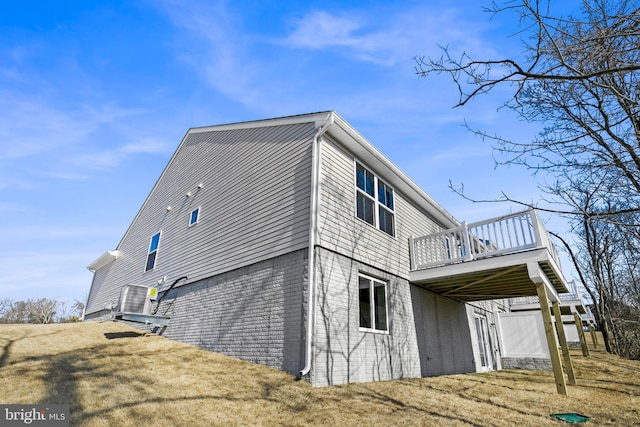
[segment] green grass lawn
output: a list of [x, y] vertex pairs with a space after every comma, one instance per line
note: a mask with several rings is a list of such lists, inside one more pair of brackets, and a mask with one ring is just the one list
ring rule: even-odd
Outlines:
[[640, 361], [630, 361], [607, 354], [602, 348], [591, 351], [591, 357], [583, 358], [580, 351], [572, 351], [578, 385], [568, 387], [568, 396], [558, 396], [551, 372], [515, 370], [315, 388], [287, 374], [142, 332], [119, 323], [92, 323], [33, 325], [0, 325], [0, 404], [70, 403], [71, 426], [100, 426], [321, 425], [534, 426], [565, 425], [551, 417], [552, 413], [575, 412], [592, 417], [586, 425], [606, 425], [625, 426], [640, 425]]

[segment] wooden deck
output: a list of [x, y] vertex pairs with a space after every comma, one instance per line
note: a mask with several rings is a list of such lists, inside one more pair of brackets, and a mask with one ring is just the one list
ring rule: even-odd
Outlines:
[[410, 239], [411, 261], [410, 281], [439, 294], [463, 301], [470, 301], [531, 296], [537, 295], [536, 285], [543, 282], [551, 301], [559, 300], [558, 294], [569, 292], [568, 285], [562, 273], [557, 252], [533, 209], [472, 224], [464, 223], [459, 227], [430, 235]]
[[[562, 273], [558, 254], [534, 209], [472, 224], [463, 223], [458, 227], [429, 235], [410, 239], [411, 272], [410, 282], [447, 297], [466, 302], [481, 300], [538, 296], [557, 392], [562, 395], [567, 395], [567, 383], [575, 385], [576, 381], [563, 325], [559, 294], [569, 293], [569, 287]], [[558, 343], [562, 350], [560, 354]]]

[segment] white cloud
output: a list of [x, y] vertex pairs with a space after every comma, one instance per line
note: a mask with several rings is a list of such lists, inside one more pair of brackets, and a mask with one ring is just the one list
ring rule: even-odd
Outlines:
[[187, 39], [178, 43], [185, 48], [178, 53], [179, 57], [188, 64], [214, 88], [233, 99], [248, 105], [257, 102], [255, 84], [260, 74], [252, 62], [251, 55], [245, 51], [247, 35], [243, 31], [242, 24], [239, 19], [228, 11], [224, 2], [200, 2], [196, 1], [185, 3], [177, 1], [167, 0], [158, 2], [157, 5], [171, 23], [179, 30], [178, 37]]
[[[0, 203], [0, 214], [7, 212], [14, 213], [19, 213], [21, 214], [29, 212], [33, 212], [33, 208], [23, 204], [15, 202], [8, 202], [4, 201]], [[0, 190], [2, 187], [0, 184]], [[1, 230], [0, 234], [2, 234]]]
[[[326, 50], [335, 50], [361, 61], [376, 63], [384, 65], [394, 65], [397, 61], [397, 52], [404, 51], [403, 47], [409, 41], [406, 34], [395, 28], [395, 22], [381, 30], [367, 30], [365, 26], [366, 20], [353, 13], [331, 14], [325, 11], [312, 11], [294, 23], [294, 31], [284, 40], [282, 44], [301, 49]], [[376, 23], [368, 22], [372, 26]]]
[[70, 145], [89, 133], [93, 128], [92, 124], [77, 117], [76, 113], [64, 112], [51, 107], [41, 100], [30, 99], [23, 94], [14, 93], [3, 91], [0, 96], [0, 144], [4, 148], [0, 153], [0, 161], [5, 160], [18, 159], [44, 152], [51, 151]]
[[353, 47], [364, 50], [375, 50], [377, 46], [373, 42], [374, 37], [370, 36], [357, 36], [352, 33], [363, 26], [358, 19], [350, 16], [336, 16], [324, 11], [312, 11], [296, 23], [296, 27], [292, 34], [287, 39], [292, 46], [304, 48], [323, 49], [333, 46], [346, 46]]
[[463, 45], [467, 48], [478, 48], [481, 42], [479, 34], [483, 27], [475, 23], [463, 21], [461, 11], [451, 8], [441, 9], [425, 6], [421, 6], [407, 10], [403, 9], [391, 14], [382, 13], [376, 10], [343, 11], [332, 13], [325, 11], [314, 10], [294, 22], [294, 30], [283, 42], [291, 47], [324, 50], [336, 50], [359, 60], [389, 66], [410, 60], [414, 56], [424, 54], [439, 54], [437, 44], [448, 43], [455, 45]]
[[159, 154], [167, 152], [169, 144], [146, 134], [148, 130], [132, 129], [126, 125], [135, 117], [145, 114], [145, 110], [133, 108], [122, 108], [107, 101], [93, 106], [79, 106], [57, 105], [54, 100], [10, 90], [0, 91], [0, 188], [33, 188], [33, 176], [69, 180], [87, 179], [92, 169], [115, 168], [132, 155], [141, 154]]
[[51, 100], [30, 96], [20, 92], [2, 91], [0, 96], [0, 144], [4, 148], [0, 153], [0, 161], [24, 158], [39, 154], [67, 149], [71, 147], [76, 148], [102, 126], [114, 124], [128, 116], [140, 114], [140, 110], [118, 108], [108, 104], [101, 105], [97, 107], [74, 108], [58, 107]]
[[141, 154], [162, 154], [170, 150], [169, 145], [166, 141], [162, 141], [149, 137], [143, 137], [141, 139], [108, 149], [98, 150], [73, 157], [70, 162], [77, 166], [81, 166], [92, 169], [111, 169], [116, 167], [132, 155]]
[[[400, 65], [403, 79], [412, 74], [412, 56], [422, 53], [427, 46], [433, 51], [440, 36], [460, 24], [459, 16], [454, 12], [435, 11], [424, 7], [401, 11], [402, 6], [395, 7], [391, 15], [385, 11], [364, 9], [333, 12], [319, 10], [311, 11], [298, 20], [292, 21], [290, 16], [269, 15], [265, 19], [280, 21], [284, 27], [293, 21], [293, 27], [290, 35], [279, 38], [265, 38], [260, 35], [260, 28], [251, 28], [223, 2], [181, 2], [168, 0], [159, 3], [159, 8], [176, 29], [177, 44], [181, 47], [178, 55], [187, 63], [216, 91], [254, 111], [264, 111], [270, 114], [285, 114], [332, 108], [362, 95], [348, 90], [334, 88], [318, 89], [318, 85], [327, 85], [321, 75], [317, 85], [313, 84], [315, 74], [322, 71], [305, 62], [304, 57], [297, 58], [299, 50], [337, 50], [348, 59], [337, 67], [367, 64], [382, 65], [388, 67]], [[382, 88], [371, 92], [371, 96], [387, 100], [395, 97], [400, 104], [407, 103], [406, 97], [393, 92], [396, 88]], [[460, 32], [450, 37], [458, 38], [467, 33]], [[376, 102], [359, 105], [361, 110], [364, 105], [380, 104]], [[358, 85], [357, 89], [362, 92], [362, 86]], [[365, 69], [361, 71], [348, 71], [367, 73]], [[469, 31], [474, 26], [466, 25]]]
[[128, 143], [123, 146], [119, 149], [120, 152], [128, 154], [135, 154], [139, 153], [152, 154], [156, 154], [165, 153], [168, 149], [166, 141], [161, 141], [150, 137], [146, 137], [141, 139], [134, 142]]
[[[242, 15], [234, 13], [233, 7], [223, 2], [185, 2], [167, 0], [159, 3], [159, 8], [176, 29], [176, 46], [181, 46], [177, 54], [214, 90], [251, 111], [260, 111], [270, 115], [336, 109], [351, 120], [364, 119], [375, 120], [382, 115], [402, 121], [415, 121], [422, 110], [422, 118], [434, 126], [461, 123], [470, 110], [460, 111], [447, 109], [457, 102], [455, 90], [443, 76], [419, 80], [413, 73], [413, 57], [417, 55], [438, 56], [442, 53], [437, 45], [449, 43], [451, 54], [465, 50], [486, 54], [492, 52], [485, 41], [484, 32], [488, 28], [487, 19], [477, 21], [455, 5], [443, 8], [397, 4], [355, 9], [310, 10], [294, 19], [291, 15], [274, 15], [268, 6], [261, 5], [272, 25], [281, 25], [285, 35], [262, 37], [260, 28], [250, 27], [251, 21], [242, 21]], [[474, 120], [491, 120], [496, 109], [478, 108], [473, 114]], [[340, 55], [345, 61], [336, 61], [334, 57], [321, 64], [322, 51]], [[349, 82], [359, 75], [363, 81], [371, 78], [371, 85]], [[105, 159], [93, 163], [109, 165], [112, 157], [105, 154]]]

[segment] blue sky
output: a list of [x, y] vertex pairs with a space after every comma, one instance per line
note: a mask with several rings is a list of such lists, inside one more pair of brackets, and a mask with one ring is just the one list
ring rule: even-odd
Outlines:
[[73, 0], [11, 0], [0, 3], [0, 240], [0, 298], [21, 299], [43, 297], [69, 300], [86, 298], [93, 276], [85, 267], [106, 250], [114, 249], [187, 130], [196, 127], [335, 109], [424, 189], [460, 220], [477, 221], [520, 209], [506, 204], [473, 204], [450, 192], [447, 183], [463, 184], [469, 196], [494, 199], [502, 192], [527, 201], [540, 199], [533, 177], [520, 168], [495, 168], [491, 148], [462, 127], [463, 120], [488, 131], [524, 139], [536, 130], [498, 107], [510, 95], [507, 87], [460, 109], [452, 109], [458, 93], [446, 76], [421, 79], [414, 74], [413, 55], [440, 56], [438, 45], [448, 45], [451, 53], [466, 51], [480, 57], [517, 57], [523, 51], [516, 33], [516, 16], [490, 17], [477, 1], [236, 1], [232, 2], [160, 0], [107, 1]]

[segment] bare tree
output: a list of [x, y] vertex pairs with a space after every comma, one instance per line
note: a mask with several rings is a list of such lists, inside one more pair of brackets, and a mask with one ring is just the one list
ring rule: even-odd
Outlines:
[[59, 301], [45, 298], [40, 298], [40, 299], [32, 301], [32, 311], [35, 316], [35, 323], [40, 323], [45, 324], [52, 323], [56, 314], [57, 310], [60, 310], [61, 304]]
[[[523, 62], [507, 59], [490, 59], [476, 60], [467, 53], [458, 58], [451, 57], [445, 47], [443, 57], [436, 59], [416, 57], [416, 72], [421, 76], [444, 73], [452, 77], [460, 96], [457, 106], [461, 106], [501, 85], [514, 86], [514, 96], [503, 104], [528, 121], [541, 123], [543, 130], [533, 141], [517, 141], [475, 130], [481, 136], [492, 141], [503, 163], [520, 164], [535, 172], [542, 171], [555, 177], [548, 189], [566, 186], [567, 182], [583, 179], [586, 174], [594, 184], [604, 178], [617, 181], [614, 193], [602, 194], [602, 197], [633, 198], [634, 204], [621, 211], [637, 211], [640, 192], [640, 84], [640, 2], [627, 0], [617, 1], [603, 0], [583, 1], [581, 15], [564, 18], [549, 15], [549, 2], [524, 0], [486, 9], [492, 13], [515, 13], [520, 18], [525, 55]], [[578, 212], [601, 217], [619, 212]]]
[[0, 305], [0, 323], [29, 323], [33, 317], [31, 314], [28, 301], [13, 301], [9, 299], [3, 299]]
[[31, 299], [19, 301], [12, 301], [8, 299], [3, 299], [0, 303], [0, 323], [34, 323], [45, 324], [54, 322], [61, 303], [56, 300], [44, 298], [38, 299]]
[[[638, 253], [640, 221], [640, 0], [583, 0], [578, 14], [564, 17], [553, 14], [551, 1], [521, 0], [494, 5], [486, 10], [492, 14], [515, 13], [520, 21], [520, 34], [525, 54], [522, 59], [475, 59], [468, 52], [453, 58], [446, 47], [439, 59], [416, 57], [416, 73], [424, 77], [434, 74], [445, 74], [451, 77], [459, 93], [458, 108], [499, 86], [513, 87], [513, 95], [502, 104], [527, 121], [541, 124], [542, 131], [532, 140], [517, 141], [475, 129], [470, 129], [492, 143], [500, 163], [520, 165], [535, 173], [544, 172], [545, 180], [540, 186], [547, 202], [544, 209], [564, 214], [571, 218], [578, 248], [571, 256], [596, 307], [609, 350], [632, 357], [639, 357], [629, 344], [637, 336], [639, 289], [636, 279], [639, 271]], [[530, 205], [503, 194], [496, 199]]]

